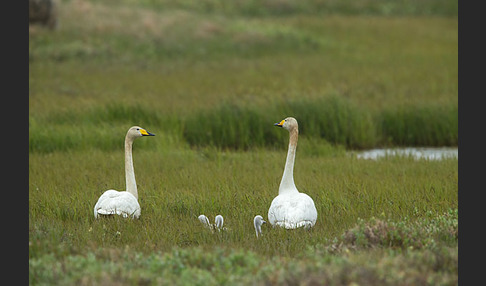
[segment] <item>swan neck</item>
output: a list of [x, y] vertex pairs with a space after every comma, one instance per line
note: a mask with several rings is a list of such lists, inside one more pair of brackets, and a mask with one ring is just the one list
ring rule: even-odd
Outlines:
[[136, 182], [135, 177], [133, 164], [132, 153], [133, 139], [127, 136], [125, 139], [125, 164], [126, 186], [126, 191], [130, 193], [135, 196], [135, 197], [138, 201], [138, 195]]
[[255, 221], [254, 224], [255, 229], [256, 233], [257, 238], [259, 235], [260, 233], [261, 235], [261, 226], [259, 222]]
[[299, 129], [295, 128], [290, 130], [290, 134], [288, 151], [285, 166], [284, 171], [280, 185], [279, 190], [279, 194], [291, 192], [298, 192], [294, 182], [293, 173], [296, 152], [298, 137], [298, 130]]

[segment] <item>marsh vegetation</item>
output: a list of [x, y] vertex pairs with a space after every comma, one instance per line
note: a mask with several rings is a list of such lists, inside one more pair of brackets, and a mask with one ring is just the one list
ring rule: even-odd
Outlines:
[[[458, 34], [457, 1], [379, 1], [85, 1], [59, 1], [58, 28], [54, 31], [38, 26], [29, 26], [29, 283], [35, 285], [147, 284], [152, 285], [287, 285], [316, 283], [327, 285], [457, 285], [458, 197], [458, 158], [431, 160], [396, 156], [363, 161], [347, 152], [382, 147], [458, 147]], [[288, 231], [263, 225], [261, 237], [256, 238], [252, 219], [259, 213], [265, 220], [270, 203], [277, 193], [285, 161], [288, 136], [272, 124], [288, 116], [298, 118], [300, 135], [294, 174], [296, 186], [314, 199], [319, 216], [313, 229]], [[133, 157], [141, 208], [140, 220], [126, 220], [118, 217], [94, 220], [93, 208], [98, 197], [110, 187], [121, 191], [125, 187], [123, 141], [128, 127], [139, 124], [157, 136], [134, 143]], [[209, 233], [196, 218], [202, 213], [212, 217], [222, 213], [231, 232]]]

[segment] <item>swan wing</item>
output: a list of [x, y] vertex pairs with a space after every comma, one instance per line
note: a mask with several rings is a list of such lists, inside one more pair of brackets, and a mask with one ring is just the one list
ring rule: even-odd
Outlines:
[[96, 219], [98, 215], [120, 215], [124, 217], [130, 217], [139, 218], [141, 211], [140, 206], [136, 198], [131, 193], [124, 191], [108, 190], [101, 195], [96, 204], [94, 208], [94, 214]]
[[269, 209], [268, 216], [269, 221], [272, 225], [276, 225], [288, 229], [293, 229], [301, 227], [305, 227], [308, 228], [314, 226], [317, 219], [317, 211], [314, 202], [311, 197], [304, 193], [297, 193], [293, 194], [287, 194], [279, 195], [273, 200]]

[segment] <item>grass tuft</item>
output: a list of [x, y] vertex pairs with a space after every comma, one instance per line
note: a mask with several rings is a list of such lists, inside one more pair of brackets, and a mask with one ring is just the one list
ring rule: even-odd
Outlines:
[[407, 217], [399, 222], [395, 222], [389, 219], [380, 219], [373, 217], [368, 221], [359, 218], [355, 227], [345, 232], [341, 237], [341, 243], [339, 246], [333, 245], [334, 249], [338, 247], [363, 248], [370, 248], [379, 247], [409, 249], [436, 248], [438, 243], [453, 246], [457, 243], [458, 237], [458, 210], [449, 209], [446, 213], [436, 216], [432, 212], [428, 212], [426, 216], [413, 222]]

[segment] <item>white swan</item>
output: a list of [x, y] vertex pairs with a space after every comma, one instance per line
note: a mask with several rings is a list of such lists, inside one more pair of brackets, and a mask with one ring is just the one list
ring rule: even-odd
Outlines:
[[225, 231], [228, 229], [225, 227], [223, 227], [224, 219], [222, 215], [217, 215], [215, 218], [215, 223], [213, 224], [210, 223], [208, 217], [203, 214], [202, 214], [198, 216], [199, 221], [207, 228], [209, 228], [212, 232], [216, 229], [219, 231]]
[[222, 215], [217, 215], [215, 218], [215, 227], [219, 230], [223, 230], [223, 226], [224, 220]]
[[107, 190], [99, 198], [94, 208], [94, 215], [96, 219], [100, 215], [112, 215], [116, 214], [125, 217], [139, 218], [141, 211], [138, 201], [138, 194], [134, 171], [132, 156], [132, 148], [133, 142], [136, 138], [144, 136], [153, 136], [155, 135], [138, 126], [133, 126], [128, 131], [125, 138], [125, 165], [126, 187], [126, 191]]
[[206, 227], [211, 227], [211, 225], [208, 218], [204, 214], [200, 214], [202, 215], [198, 216], [199, 221]]
[[266, 223], [266, 221], [264, 221], [262, 216], [260, 215], [258, 215], [254, 217], [254, 225], [256, 233], [257, 239], [262, 232], [261, 228], [262, 224]]
[[279, 194], [273, 200], [268, 212], [268, 219], [271, 225], [283, 227], [287, 229], [293, 229], [301, 227], [309, 228], [315, 225], [317, 218], [317, 211], [313, 199], [306, 194], [298, 191], [294, 183], [293, 172], [298, 136], [298, 124], [296, 119], [292, 117], [288, 117], [278, 123], [273, 124], [276, 126], [281, 127], [289, 131], [289, 144], [286, 162], [284, 171], [279, 188]]

